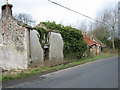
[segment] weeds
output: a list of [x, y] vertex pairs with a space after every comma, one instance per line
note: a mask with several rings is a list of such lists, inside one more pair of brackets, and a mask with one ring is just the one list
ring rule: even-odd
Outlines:
[[116, 56], [116, 54], [102, 54], [92, 57], [90, 57], [79, 60], [73, 60], [75, 59], [67, 60], [69, 59], [65, 60], [66, 61], [62, 64], [57, 66], [51, 66], [53, 67], [49, 66], [45, 66], [32, 68], [18, 73], [16, 74], [7, 74], [3, 73], [2, 76], [2, 81], [6, 81], [15, 79], [28, 77], [33, 75], [40, 74], [40, 75], [51, 72], [63, 69], [71, 67], [82, 64], [92, 61], [94, 61], [100, 59], [106, 58], [114, 56]]

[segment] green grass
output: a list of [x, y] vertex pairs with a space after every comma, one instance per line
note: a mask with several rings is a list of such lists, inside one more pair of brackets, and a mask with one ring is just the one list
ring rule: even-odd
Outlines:
[[40, 74], [40, 75], [51, 72], [63, 69], [71, 67], [82, 64], [92, 61], [94, 61], [100, 59], [106, 58], [118, 55], [116, 54], [102, 54], [92, 57], [86, 58], [79, 60], [67, 60], [70, 62], [66, 64], [62, 64], [57, 66], [51, 66], [53, 67], [49, 66], [45, 66], [33, 68], [20, 72], [17, 74], [16, 75], [6, 74], [3, 73], [2, 76], [2, 81], [6, 81], [15, 79], [28, 77], [33, 75]]

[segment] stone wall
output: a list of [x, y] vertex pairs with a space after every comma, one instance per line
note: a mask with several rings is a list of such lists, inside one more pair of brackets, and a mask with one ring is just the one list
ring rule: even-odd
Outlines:
[[5, 17], [1, 19], [0, 24], [0, 46], [1, 44], [0, 49], [0, 54], [1, 52], [0, 59], [0, 65], [2, 68], [7, 70], [12, 69], [27, 69], [28, 65], [29, 58], [28, 55], [29, 57], [28, 52], [28, 35], [27, 31], [28, 32], [26, 28], [18, 25], [17, 21], [15, 20], [11, 17]]
[[[6, 70], [17, 69], [27, 69], [28, 67], [28, 65], [38, 65], [43, 64], [44, 60], [44, 52], [39, 41], [38, 35], [39, 35], [37, 31], [35, 30], [29, 30], [30, 28], [26, 25], [16, 20], [12, 15], [12, 6], [11, 4], [7, 4], [2, 6], [2, 17], [0, 21], [0, 68], [2, 68]], [[48, 52], [49, 51], [49, 59], [50, 62], [57, 62], [57, 63], [63, 60], [63, 41], [60, 33], [51, 32], [49, 43], [50, 45]]]
[[31, 59], [31, 64], [33, 65], [37, 65], [35, 64], [39, 65], [37, 64], [43, 64], [44, 59], [43, 56], [43, 50], [39, 41], [38, 35], [40, 34], [35, 30], [31, 30], [30, 33], [30, 45], [31, 49], [30, 47]]
[[50, 40], [49, 41], [50, 45], [49, 54], [49, 60], [52, 61], [58, 62], [63, 60], [63, 47], [64, 45], [63, 40], [61, 34], [53, 32], [52, 32], [50, 36]]

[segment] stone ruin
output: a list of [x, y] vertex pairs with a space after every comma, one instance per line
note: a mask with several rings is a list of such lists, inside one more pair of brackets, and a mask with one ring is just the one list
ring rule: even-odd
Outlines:
[[[32, 30], [23, 23], [22, 23], [15, 19], [12, 15], [12, 4], [6, 4], [1, 7], [2, 11], [2, 15], [0, 21], [0, 67], [5, 70], [18, 69], [26, 69], [31, 65], [41, 65], [44, 63], [45, 59], [44, 51], [42, 47], [41, 48], [41, 43], [39, 42], [38, 33], [36, 30]], [[48, 47], [49, 52], [47, 57], [49, 62], [55, 61], [56, 62], [63, 61], [63, 44], [64, 46], [63, 40], [60, 33], [52, 32], [51, 33], [49, 39], [49, 49]]]

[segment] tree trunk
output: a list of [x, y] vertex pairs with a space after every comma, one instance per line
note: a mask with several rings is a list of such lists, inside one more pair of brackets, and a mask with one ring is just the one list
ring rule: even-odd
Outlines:
[[112, 42], [112, 48], [115, 49], [115, 41], [114, 43], [115, 36], [115, 30], [114, 26], [112, 27], [113, 31]]
[[112, 48], [115, 49], [114, 37], [113, 36], [112, 43]]

